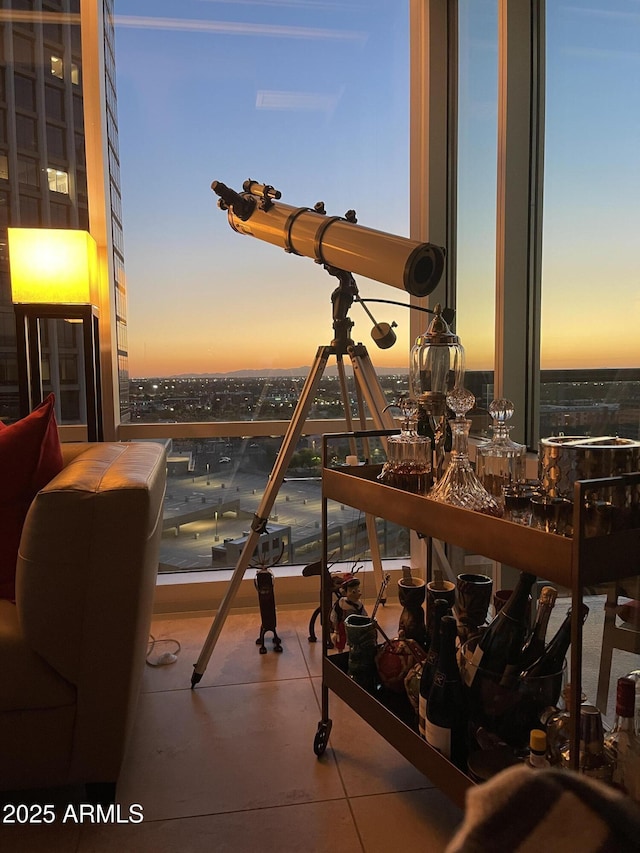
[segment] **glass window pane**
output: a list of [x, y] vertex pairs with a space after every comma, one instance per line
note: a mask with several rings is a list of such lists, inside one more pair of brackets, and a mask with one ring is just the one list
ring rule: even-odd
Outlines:
[[[318, 348], [334, 339], [332, 295], [339, 282], [319, 265], [232, 230], [209, 185], [216, 179], [238, 190], [249, 177], [280, 189], [284, 205], [311, 208], [322, 199], [329, 215], [342, 216], [353, 208], [361, 225], [402, 235], [408, 235], [408, 3], [378, 0], [365, 4], [201, 3], [153, 3], [119, 0], [116, 6], [116, 53], [119, 148], [111, 152], [113, 170], [120, 169], [126, 249], [127, 321], [130, 380], [132, 421], [290, 420]], [[160, 570], [235, 566], [250, 517], [259, 505], [283, 440], [275, 438], [173, 441]], [[282, 562], [306, 563], [320, 557], [319, 436], [300, 439], [289, 474], [306, 477], [281, 487], [268, 524], [275, 542], [259, 544], [258, 553], [286, 547]], [[394, 373], [381, 379], [392, 400], [407, 387], [409, 310], [370, 305], [377, 322], [398, 322], [396, 347], [385, 352], [369, 346], [375, 369]], [[333, 362], [323, 377], [310, 414], [315, 418], [343, 417], [344, 411]], [[407, 293], [356, 276], [361, 297], [409, 300]], [[384, 557], [408, 554], [408, 537], [380, 531]], [[353, 339], [370, 343], [371, 322], [360, 306], [352, 305]], [[337, 508], [337, 525], [354, 526], [353, 511]], [[202, 515], [192, 523], [187, 519], [192, 510]]]
[[[362, 226], [408, 235], [408, 4], [378, 0], [365, 4], [239, 4], [181, 3], [179, 20], [175, 4], [119, 0], [116, 21], [119, 147], [126, 246], [130, 370], [133, 377], [285, 370], [305, 375], [319, 347], [333, 340], [331, 295], [338, 282], [310, 259], [293, 256], [262, 241], [232, 232], [209, 186], [217, 179], [239, 191], [248, 177], [276, 186], [287, 205], [310, 207], [323, 199], [328, 214], [341, 216], [354, 208]], [[378, 322], [397, 322], [398, 344], [386, 352], [371, 346], [375, 367], [407, 367], [409, 311], [372, 305], [371, 309]], [[409, 300], [405, 292], [357, 277], [362, 297]], [[359, 306], [353, 305], [354, 339], [370, 343], [371, 322]], [[179, 323], [175, 312], [177, 292], [180, 296]], [[143, 15], [147, 26], [133, 26]]]
[[578, 5], [547, 4], [547, 61], [541, 366], [542, 372], [540, 431], [542, 436], [563, 432], [570, 434], [618, 434], [636, 439], [640, 437], [640, 300], [638, 293], [640, 262], [637, 250], [640, 212], [640, 16], [637, 3], [621, 0], [586, 0]]
[[[260, 506], [280, 445], [279, 438], [219, 438], [207, 440], [168, 440], [167, 485], [160, 556], [160, 572], [227, 569], [236, 565], [242, 551], [251, 519]], [[258, 544], [256, 562], [305, 565], [320, 559], [322, 546], [320, 460], [322, 443], [321, 436], [308, 436], [301, 443], [271, 510], [267, 532]], [[347, 561], [354, 565], [370, 558], [365, 518], [357, 509], [329, 501], [328, 507], [331, 562]], [[409, 547], [409, 531], [382, 519], [376, 519], [377, 537], [383, 559], [406, 555]], [[343, 458], [350, 448], [346, 444], [341, 449]]]

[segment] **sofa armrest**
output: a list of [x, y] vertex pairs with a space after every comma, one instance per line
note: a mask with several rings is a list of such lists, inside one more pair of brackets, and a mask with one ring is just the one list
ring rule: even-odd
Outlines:
[[96, 443], [74, 458], [35, 498], [26, 517], [19, 552], [16, 581], [16, 604], [26, 641], [43, 659], [78, 690], [78, 757], [96, 751], [91, 739], [101, 741], [106, 766], [115, 766], [122, 756], [108, 755], [122, 746], [138, 692], [145, 660], [157, 572], [166, 472], [165, 448], [155, 443]]

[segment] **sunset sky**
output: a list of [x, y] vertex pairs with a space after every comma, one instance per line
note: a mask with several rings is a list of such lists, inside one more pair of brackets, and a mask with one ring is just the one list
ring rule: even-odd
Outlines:
[[[332, 340], [330, 296], [336, 282], [319, 265], [232, 231], [209, 186], [215, 178], [238, 190], [247, 177], [276, 186], [287, 204], [310, 207], [322, 199], [330, 216], [355, 208], [361, 225], [403, 235], [408, 234], [408, 4], [394, 0], [182, 0], [115, 0], [120, 148], [128, 302], [130, 374], [138, 376], [309, 366], [318, 347]], [[632, 366], [640, 364], [640, 263], [636, 249], [640, 220], [640, 5], [636, 0], [558, 2], [547, 2], [547, 67], [543, 290], [543, 367]], [[490, 0], [461, 0], [460, 148], [459, 185], [460, 242], [458, 264], [460, 303], [457, 329], [465, 346], [469, 369], [492, 366], [495, 226], [497, 3]], [[408, 309], [369, 305], [377, 320], [397, 323], [398, 342], [391, 350], [378, 350], [369, 337], [371, 324], [360, 306], [353, 307], [354, 339], [366, 342], [375, 366], [405, 366], [409, 357]], [[357, 278], [362, 297], [408, 300], [401, 290]]]

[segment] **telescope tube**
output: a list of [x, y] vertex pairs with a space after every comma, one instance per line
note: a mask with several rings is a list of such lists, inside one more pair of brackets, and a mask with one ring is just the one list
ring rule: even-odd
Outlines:
[[261, 199], [245, 192], [239, 194], [215, 180], [211, 187], [222, 199], [227, 210], [230, 227], [239, 233], [255, 237], [292, 253], [309, 257], [320, 263], [367, 277], [404, 290], [416, 297], [425, 297], [435, 289], [443, 273], [445, 254], [444, 248], [428, 243], [423, 243], [358, 225], [341, 217], [324, 215], [310, 208], [295, 207], [276, 201], [261, 206]]

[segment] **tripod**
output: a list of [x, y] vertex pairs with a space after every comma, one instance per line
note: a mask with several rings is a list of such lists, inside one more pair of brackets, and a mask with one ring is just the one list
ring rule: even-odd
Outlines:
[[[332, 294], [334, 338], [330, 345], [319, 347], [287, 430], [260, 504], [252, 522], [250, 531], [233, 573], [229, 586], [222, 600], [202, 649], [191, 678], [192, 689], [201, 680], [245, 572], [250, 563], [261, 534], [266, 531], [269, 515], [294, 453], [329, 358], [335, 356], [348, 431], [353, 431], [343, 358], [348, 356], [352, 364], [361, 429], [365, 429], [365, 400], [376, 429], [396, 429], [393, 417], [387, 411], [387, 402], [365, 347], [362, 343], [355, 344], [350, 336], [353, 323], [348, 316], [349, 309], [358, 296], [357, 286], [350, 272], [326, 266], [327, 271], [338, 278], [340, 284]], [[367, 515], [366, 524], [377, 586], [382, 580], [382, 572], [374, 518]]]

